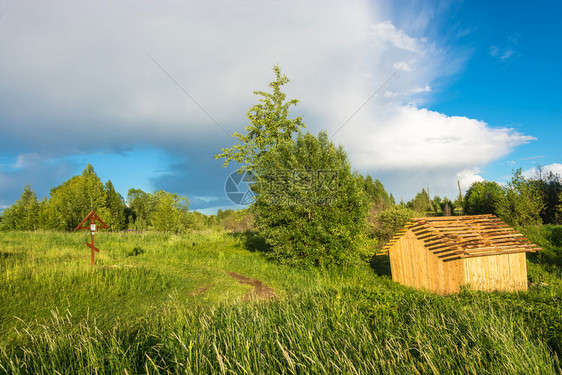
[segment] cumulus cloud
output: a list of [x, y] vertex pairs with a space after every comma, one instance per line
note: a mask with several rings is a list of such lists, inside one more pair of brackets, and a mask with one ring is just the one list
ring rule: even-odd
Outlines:
[[[354, 131], [342, 136], [342, 143], [347, 144], [352, 159], [358, 167], [366, 169], [394, 169], [444, 167], [464, 168], [484, 165], [509, 153], [517, 146], [535, 139], [534, 137], [524, 135], [510, 128], [494, 128], [481, 121], [457, 116], [449, 116], [425, 109], [412, 106], [398, 106], [384, 116], [372, 115], [372, 123], [366, 121], [355, 125]], [[355, 137], [359, 133], [362, 137]]]
[[467, 169], [463, 170], [457, 174], [458, 181], [462, 190], [465, 191], [475, 182], [480, 182], [484, 181], [484, 178], [477, 174], [480, 172], [478, 168], [473, 169]]
[[552, 163], [544, 166], [536, 167], [522, 171], [522, 175], [527, 178], [536, 178], [542, 176], [546, 176], [550, 173], [562, 177], [562, 164], [558, 163]]

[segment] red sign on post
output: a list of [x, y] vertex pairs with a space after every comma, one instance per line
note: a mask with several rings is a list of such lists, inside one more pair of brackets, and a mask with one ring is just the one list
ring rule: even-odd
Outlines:
[[[97, 229], [104, 229], [109, 228], [98, 215], [92, 210], [82, 221], [75, 229], [76, 230], [83, 229], [90, 230], [91, 234], [91, 244], [86, 242], [86, 245], [91, 248], [91, 265], [93, 266], [95, 263], [95, 252], [99, 252], [99, 249], [96, 248], [94, 244], [94, 235]], [[97, 220], [100, 224], [95, 224]]]

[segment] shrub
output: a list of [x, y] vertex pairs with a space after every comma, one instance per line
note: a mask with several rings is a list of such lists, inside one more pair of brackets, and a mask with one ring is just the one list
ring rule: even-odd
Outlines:
[[418, 212], [406, 207], [395, 205], [369, 219], [369, 229], [371, 234], [379, 239], [379, 243], [383, 245], [387, 242], [413, 217], [420, 216]]

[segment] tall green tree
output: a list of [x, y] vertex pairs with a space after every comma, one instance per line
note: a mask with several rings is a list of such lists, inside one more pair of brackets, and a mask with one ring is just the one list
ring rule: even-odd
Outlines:
[[441, 201], [439, 205], [439, 206], [441, 210], [441, 215], [444, 216], [452, 216], [454, 213], [454, 204], [449, 198], [445, 197]]
[[385, 209], [392, 204], [389, 194], [386, 191], [382, 183], [377, 179], [373, 180], [373, 179], [369, 174], [365, 177], [359, 174], [358, 177], [358, 182], [359, 186], [363, 189], [368, 199], [376, 209], [377, 211], [381, 211]]
[[562, 224], [562, 210], [561, 206], [562, 202], [562, 180], [560, 176], [551, 171], [546, 174], [542, 167], [538, 167], [538, 172], [535, 178], [531, 179], [531, 183], [536, 186], [540, 193], [544, 204], [544, 206], [540, 213], [543, 223], [548, 224]]
[[155, 201], [151, 194], [145, 192], [140, 189], [131, 188], [128, 192], [127, 197], [127, 203], [130, 210], [129, 227], [139, 230], [146, 230], [150, 225], [151, 220], [155, 207]]
[[504, 189], [504, 193], [497, 209], [499, 216], [507, 223], [514, 226], [524, 227], [542, 224], [540, 213], [544, 207], [543, 199], [540, 191], [536, 185], [522, 175], [520, 168], [513, 173], [511, 181], [509, 181]]
[[413, 199], [406, 204], [406, 207], [410, 208], [410, 209], [425, 215], [425, 214], [429, 213], [432, 209], [432, 204], [428, 193], [425, 189], [421, 189], [423, 190], [417, 194]]
[[175, 231], [177, 227], [178, 217], [178, 213], [174, 206], [174, 202], [173, 198], [170, 194], [163, 191], [158, 192], [159, 197], [153, 219], [153, 225], [156, 230], [166, 232]]
[[286, 94], [281, 91], [282, 86], [288, 83], [289, 79], [282, 73], [280, 67], [276, 65], [273, 69], [276, 79], [269, 84], [274, 92], [255, 91], [254, 94], [260, 96], [259, 102], [250, 109], [247, 114], [250, 123], [246, 128], [246, 134], [234, 133], [233, 137], [238, 138], [238, 143], [229, 148], [221, 148], [222, 152], [214, 157], [224, 159], [223, 167], [228, 166], [230, 162], [234, 161], [241, 164], [241, 170], [251, 171], [262, 156], [278, 145], [286, 142], [290, 142], [294, 133], [305, 126], [300, 116], [289, 120], [290, 107], [298, 103], [297, 99], [286, 100]]
[[271, 256], [283, 262], [292, 264], [303, 263], [322, 265], [335, 264], [344, 265], [358, 258], [358, 243], [364, 228], [368, 204], [364, 191], [357, 185], [358, 177], [352, 173], [345, 151], [330, 142], [326, 133], [322, 132], [316, 137], [311, 134], [299, 134], [294, 142], [284, 142], [261, 157], [255, 168], [260, 180], [256, 187], [257, 197], [251, 209], [256, 216], [256, 223], [272, 249]]
[[170, 232], [177, 232], [183, 222], [184, 224], [193, 222], [188, 215], [188, 210], [189, 202], [187, 198], [174, 193], [162, 191], [155, 192], [154, 195], [156, 202], [155, 210], [152, 219], [152, 224], [155, 229], [159, 231]]
[[504, 198], [504, 192], [502, 188], [498, 183], [490, 181], [484, 181], [480, 182], [474, 182], [467, 190], [463, 199], [463, 212], [468, 215], [485, 214], [491, 214], [498, 215], [498, 206]]
[[400, 205], [396, 205], [390, 207], [384, 211], [370, 217], [368, 221], [369, 228], [369, 232], [377, 238], [380, 248], [386, 243], [412, 218], [420, 215], [419, 213], [407, 207]]
[[26, 185], [20, 198], [16, 203], [4, 210], [2, 220], [1, 226], [3, 230], [36, 230], [39, 222], [40, 207], [36, 195], [31, 188], [30, 185]]
[[106, 198], [104, 186], [100, 179], [95, 172], [92, 165], [88, 164], [81, 175], [73, 177], [62, 184], [52, 189], [50, 193], [50, 198], [45, 208], [48, 220], [46, 224], [48, 229], [67, 230], [73, 230], [92, 209], [99, 212], [102, 208], [106, 207]]
[[120, 230], [125, 229], [125, 205], [122, 198], [120, 194], [116, 192], [112, 183], [109, 179], [105, 185], [105, 196], [106, 200], [105, 205], [105, 209], [108, 214], [104, 220], [111, 230]]

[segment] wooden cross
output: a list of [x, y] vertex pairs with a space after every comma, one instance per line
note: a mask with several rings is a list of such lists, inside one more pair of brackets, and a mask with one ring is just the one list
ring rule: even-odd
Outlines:
[[[76, 230], [83, 229], [90, 230], [91, 234], [91, 244], [86, 242], [86, 245], [91, 248], [91, 266], [95, 265], [95, 252], [99, 252], [99, 249], [94, 246], [94, 235], [97, 229], [104, 229], [109, 228], [98, 215], [92, 210], [82, 221], [75, 229]], [[96, 224], [96, 219], [99, 223], [99, 225]], [[87, 223], [89, 220], [89, 224]]]

